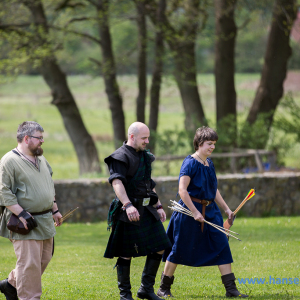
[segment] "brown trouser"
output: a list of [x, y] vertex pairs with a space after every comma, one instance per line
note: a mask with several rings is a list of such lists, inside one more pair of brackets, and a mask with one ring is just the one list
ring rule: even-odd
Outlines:
[[12, 240], [17, 260], [15, 269], [11, 271], [8, 278], [8, 282], [17, 289], [17, 293], [20, 300], [35, 300], [40, 299], [42, 292], [41, 277], [52, 257], [53, 242], [53, 238], [45, 240]]

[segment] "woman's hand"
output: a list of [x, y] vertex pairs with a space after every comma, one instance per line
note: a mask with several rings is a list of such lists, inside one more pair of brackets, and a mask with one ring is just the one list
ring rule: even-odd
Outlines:
[[193, 216], [195, 220], [200, 222], [204, 222], [204, 219], [202, 214], [197, 210], [194, 212], [193, 211]]
[[229, 208], [225, 210], [225, 212], [228, 217], [228, 222], [230, 226], [232, 226], [234, 219], [234, 214]]

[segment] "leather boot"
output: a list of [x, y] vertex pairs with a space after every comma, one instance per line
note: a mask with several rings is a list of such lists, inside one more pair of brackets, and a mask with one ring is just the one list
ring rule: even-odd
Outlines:
[[235, 282], [236, 277], [235, 279], [234, 273], [229, 273], [231, 274], [228, 274], [221, 276], [222, 282], [224, 284], [226, 291], [226, 297], [236, 297], [245, 298], [249, 296], [247, 295], [241, 294], [237, 289]]
[[164, 300], [156, 295], [154, 292], [154, 287], [156, 275], [161, 261], [162, 255], [156, 254], [157, 253], [148, 255], [146, 261], [144, 269], [142, 275], [141, 285], [137, 293], [137, 297], [141, 299], [156, 300]]
[[134, 300], [132, 297], [130, 279], [130, 266], [131, 260], [126, 260], [119, 258], [117, 262], [117, 271], [118, 283], [118, 287], [120, 291], [120, 300]]
[[157, 293], [158, 296], [163, 297], [173, 297], [173, 296], [170, 290], [172, 283], [173, 285], [174, 280], [174, 276], [171, 277], [166, 275], [163, 273], [162, 272], [161, 279], [161, 284], [159, 289]]
[[7, 300], [18, 300], [17, 292], [16, 288], [11, 285], [8, 283], [8, 279], [7, 279], [0, 281], [0, 291], [5, 295], [6, 299]]

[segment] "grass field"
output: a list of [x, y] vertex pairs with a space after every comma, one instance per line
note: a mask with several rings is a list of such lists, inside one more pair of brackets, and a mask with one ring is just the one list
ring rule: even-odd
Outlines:
[[[103, 259], [103, 255], [109, 234], [106, 230], [106, 223], [70, 224], [65, 223], [62, 227], [57, 229], [57, 234], [55, 238], [55, 254], [42, 279], [43, 283], [43, 294], [41, 299], [48, 300], [66, 299], [64, 300], [106, 299], [115, 300], [119, 299], [116, 278], [116, 269], [112, 269], [116, 260]], [[242, 242], [230, 239], [230, 245], [234, 260], [233, 271], [237, 278], [287, 278], [300, 278], [300, 260], [299, 256], [300, 236], [300, 217], [272, 217], [268, 218], [237, 218], [233, 230], [240, 233]], [[175, 272], [175, 280], [172, 291], [178, 300], [197, 299], [224, 299], [225, 292], [217, 267], [194, 268], [180, 265]], [[299, 284], [237, 284], [239, 290], [250, 295], [251, 299], [300, 299], [300, 293]], [[15, 255], [11, 244], [7, 239], [0, 238], [1, 260], [0, 279], [5, 278], [15, 265]], [[145, 260], [145, 258], [137, 258], [132, 261], [131, 277], [132, 289], [134, 298], [140, 283], [140, 279]], [[156, 279], [155, 291], [159, 286], [159, 280], [164, 264], [162, 263]], [[5, 299], [0, 293], [0, 300]]]
[[[55, 106], [51, 105], [51, 94], [48, 87], [40, 76], [19, 76], [16, 81], [0, 85], [0, 157], [16, 146], [16, 132], [18, 124], [25, 120], [33, 120], [39, 122], [45, 128], [45, 142], [44, 146], [45, 154], [54, 171], [54, 179], [71, 178], [78, 178], [78, 164], [74, 149], [64, 127], [59, 113]], [[87, 76], [69, 76], [68, 81], [81, 112], [85, 124], [96, 143], [104, 173], [96, 176], [108, 176], [102, 159], [113, 151], [111, 118], [102, 78], [94, 78]], [[182, 105], [176, 84], [171, 78], [164, 78], [161, 99], [158, 131], [161, 133], [168, 129], [183, 129], [184, 115]], [[259, 74], [236, 74], [236, 86], [238, 97], [238, 106], [239, 118], [244, 118], [247, 113], [255, 95]], [[198, 76], [198, 81], [202, 104], [207, 118], [210, 120], [210, 126], [214, 126], [215, 115], [214, 76], [210, 74], [203, 74]], [[137, 85], [135, 76], [119, 76], [119, 82], [124, 101], [124, 109], [126, 117], [126, 128], [135, 120], [135, 100], [137, 93]], [[300, 167], [300, 162], [298, 158], [300, 154], [300, 145], [294, 145], [287, 151], [285, 161], [287, 166]], [[154, 176], [165, 175], [165, 165], [157, 162], [154, 166]], [[171, 175], [179, 175], [180, 161], [171, 167]], [[293, 94], [296, 100], [300, 102], [299, 84]], [[150, 107], [147, 103], [147, 117]]]

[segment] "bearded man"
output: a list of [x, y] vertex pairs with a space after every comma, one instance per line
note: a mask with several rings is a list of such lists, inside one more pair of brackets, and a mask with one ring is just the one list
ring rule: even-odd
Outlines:
[[[42, 145], [44, 141], [43, 134], [44, 130], [38, 123], [31, 121], [26, 121], [19, 125], [17, 132], [17, 147], [4, 155], [0, 162], [0, 208], [4, 208], [0, 222], [0, 236], [8, 238], [12, 241], [17, 259], [16, 267], [10, 273], [7, 279], [0, 281], [0, 290], [5, 296], [7, 300], [14, 300], [19, 299], [23, 300], [40, 299], [42, 292], [41, 277], [52, 257], [54, 244], [53, 238], [56, 233], [53, 218], [59, 227], [62, 223], [62, 216], [59, 211], [55, 199], [55, 192], [52, 177], [53, 172], [49, 164], [43, 155]], [[26, 235], [8, 230], [6, 225], [12, 214], [16, 215], [23, 224], [26, 229], [30, 229], [30, 232]]]
[[166, 215], [155, 191], [155, 183], [151, 178], [151, 164], [155, 158], [151, 153], [145, 150], [149, 140], [150, 132], [148, 127], [145, 124], [138, 122], [131, 124], [128, 130], [128, 141], [124, 142], [123, 146], [118, 149], [112, 154], [104, 160], [109, 168], [110, 174], [109, 181], [112, 185], [115, 193], [117, 202], [115, 220], [104, 257], [109, 258], [119, 257], [116, 264], [117, 268], [118, 285], [121, 300], [133, 300], [132, 296], [130, 280], [130, 273], [131, 257], [147, 256], [144, 270], [142, 274], [141, 285], [137, 293], [137, 297], [141, 299], [162, 300], [154, 292], [154, 286], [156, 275], [165, 249], [172, 246], [166, 234], [162, 222], [166, 221]]

